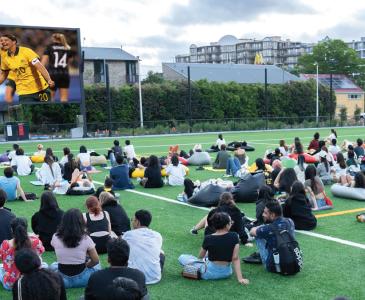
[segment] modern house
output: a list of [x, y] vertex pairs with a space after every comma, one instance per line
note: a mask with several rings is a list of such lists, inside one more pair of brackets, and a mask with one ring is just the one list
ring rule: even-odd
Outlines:
[[119, 48], [89, 47], [83, 47], [84, 55], [84, 84], [89, 85], [101, 83], [105, 83], [106, 77], [105, 78], [106, 63], [109, 67], [109, 71], [110, 87], [119, 87], [125, 84], [132, 84], [138, 82], [137, 67], [138, 69], [138, 58]]
[[[354, 113], [357, 108], [361, 108], [361, 112], [364, 112], [364, 102], [365, 100], [364, 95], [364, 91], [354, 83], [354, 82], [344, 75], [332, 74], [332, 87], [334, 92], [336, 96], [336, 109], [335, 113], [338, 117], [342, 108], [346, 107], [347, 110], [347, 114], [351, 119], [354, 115]], [[330, 74], [319, 74], [318, 79], [319, 79], [319, 83], [324, 85], [329, 88], [331, 84], [331, 78]], [[316, 80], [316, 74], [302, 74], [299, 76], [303, 79], [312, 79]]]
[[276, 66], [272, 65], [237, 64], [220, 64], [198, 63], [162, 63], [163, 77], [168, 80], [187, 80], [188, 76], [188, 65], [190, 68], [190, 77], [192, 81], [195, 81], [205, 79], [209, 81], [226, 82], [234, 81], [233, 82], [250, 84], [259, 83], [265, 83], [265, 68], [267, 71], [267, 82], [270, 84], [283, 84], [289, 81], [298, 81], [300, 78]]
[[275, 36], [267, 37], [261, 40], [251, 39], [238, 39], [234, 36], [230, 35], [225, 35], [217, 42], [211, 42], [210, 45], [200, 46], [194, 44], [190, 45], [189, 54], [182, 55], [178, 55], [174, 58], [176, 63], [202, 63], [223, 64], [227, 63], [244, 64], [253, 64], [257, 53], [261, 54], [263, 59], [263, 64], [272, 64], [284, 67], [290, 69], [296, 65], [300, 55], [312, 52], [313, 44], [299, 42], [295, 42], [288, 40], [282, 40], [280, 36]]

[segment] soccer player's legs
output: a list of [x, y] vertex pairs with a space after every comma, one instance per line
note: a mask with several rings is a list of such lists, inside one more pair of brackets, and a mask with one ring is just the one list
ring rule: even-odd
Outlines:
[[48, 88], [46, 89], [45, 89], [36, 93], [23, 95], [19, 95], [19, 99], [20, 103], [25, 103], [44, 102], [50, 102], [51, 100], [51, 93], [49, 88]]
[[68, 74], [59, 74], [52, 77], [55, 83], [55, 85], [51, 90], [52, 99], [54, 99], [55, 93], [57, 89], [59, 89], [60, 101], [63, 102], [67, 102], [68, 100], [68, 93], [70, 82], [70, 78]]
[[8, 79], [6, 83], [5, 93], [4, 98], [7, 103], [10, 104], [13, 102], [13, 97], [15, 93], [16, 89], [16, 85], [14, 81], [12, 79]]

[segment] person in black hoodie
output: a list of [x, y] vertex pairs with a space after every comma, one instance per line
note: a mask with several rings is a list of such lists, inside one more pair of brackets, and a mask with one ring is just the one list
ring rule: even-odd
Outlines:
[[309, 201], [306, 196], [304, 185], [301, 182], [297, 181], [292, 185], [292, 188], [289, 197], [285, 202], [283, 206], [283, 213], [284, 217], [291, 218], [295, 225], [295, 229], [304, 230], [311, 230], [315, 228], [317, 224], [317, 220], [312, 213], [311, 205], [310, 205]]
[[64, 213], [59, 207], [56, 199], [54, 194], [50, 191], [45, 191], [41, 196], [41, 203], [40, 210], [33, 215], [31, 220], [31, 224], [33, 232], [39, 235], [39, 239], [41, 240], [46, 251], [54, 251], [54, 249], [50, 243], [53, 235], [56, 231], [58, 226], [61, 222]]
[[105, 191], [100, 193], [99, 198], [100, 203], [103, 210], [108, 212], [110, 217], [111, 227], [112, 231], [118, 236], [121, 236], [125, 232], [130, 230], [130, 220], [127, 214], [122, 206], [116, 200], [111, 193]]
[[218, 212], [225, 212], [230, 216], [233, 223], [229, 231], [236, 232], [239, 236], [240, 240], [242, 244], [246, 244], [248, 241], [248, 237], [244, 227], [244, 215], [236, 205], [234, 201], [233, 196], [230, 192], [225, 192], [220, 195], [220, 200], [217, 207], [213, 209], [209, 212], [208, 216], [203, 218], [191, 231], [192, 234], [197, 234], [197, 230], [204, 228], [205, 224], [205, 235], [211, 234], [215, 232], [215, 230], [211, 223], [211, 219], [214, 214]]

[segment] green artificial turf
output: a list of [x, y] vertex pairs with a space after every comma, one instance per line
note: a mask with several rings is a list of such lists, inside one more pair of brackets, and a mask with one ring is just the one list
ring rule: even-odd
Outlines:
[[[139, 208], [149, 209], [153, 215], [151, 228], [160, 232], [164, 238], [163, 247], [166, 254], [166, 262], [161, 283], [147, 287], [152, 299], [330, 299], [342, 294], [352, 299], [365, 299], [364, 276], [365, 250], [297, 233], [297, 237], [304, 254], [304, 270], [291, 278], [265, 272], [262, 266], [241, 264], [243, 273], [251, 282], [249, 286], [239, 286], [234, 275], [230, 279], [215, 281], [192, 281], [181, 277], [181, 268], [176, 260], [181, 253], [197, 255], [203, 239], [203, 231], [196, 236], [190, 235], [189, 230], [207, 212], [203, 210], [170, 203], [122, 190], [120, 194], [121, 203], [130, 217]], [[312, 138], [314, 131], [305, 130], [228, 133], [224, 134], [225, 140], [229, 142], [235, 140], [247, 140], [257, 151], [248, 153], [251, 163], [258, 157], [262, 157], [266, 148], [274, 149], [278, 144], [279, 139], [285, 139], [287, 144], [291, 144], [295, 136], [300, 136], [305, 147]], [[195, 143], [202, 143], [204, 148], [208, 148], [217, 138], [215, 134], [205, 134], [186, 136], [167, 136], [131, 138], [138, 156], [151, 154], [166, 155], [169, 145], [179, 144], [180, 148], [188, 151]], [[338, 216], [320, 218], [314, 232], [355, 242], [365, 244], [365, 224], [356, 222], [355, 217], [357, 212]], [[81, 144], [104, 155], [112, 144], [113, 139], [86, 139], [67, 141], [46, 141], [42, 142], [45, 147], [52, 147], [56, 155], [62, 157], [62, 147], [69, 146], [75, 154]], [[26, 216], [29, 222], [31, 217], [39, 208], [39, 199], [31, 203], [15, 202], [6, 204], [18, 216]], [[329, 211], [315, 213], [321, 214], [365, 207], [365, 202], [334, 198], [327, 187], [327, 193], [334, 202], [335, 208]], [[182, 191], [182, 187], [173, 187], [167, 186], [161, 189], [148, 190], [136, 185], [137, 191], [173, 199]], [[84, 202], [86, 197], [80, 196], [57, 196], [60, 207], [65, 210], [75, 206], [85, 212]], [[339, 142], [345, 139], [354, 140], [358, 137], [363, 137], [364, 128], [338, 128]], [[198, 179], [202, 181], [211, 178], [222, 178], [223, 172], [199, 171], [191, 165], [189, 177], [194, 180]], [[23, 189], [28, 192], [34, 192], [39, 196], [42, 192], [42, 188], [33, 186], [28, 181], [36, 179], [34, 175], [21, 178]], [[255, 204], [240, 204], [239, 206], [250, 218], [255, 216]], [[68, 289], [68, 299], [77, 299], [83, 294], [83, 289]], [[38, 141], [29, 143], [20, 143], [27, 153], [35, 152]], [[239, 254], [243, 257], [252, 253], [256, 249], [242, 246]], [[42, 258], [48, 263], [55, 261], [55, 254], [46, 252]], [[0, 300], [12, 299], [11, 294], [0, 288]], [[94, 180], [103, 182], [108, 170], [93, 176]], [[0, 154], [11, 147], [11, 143], [2, 143], [0, 147]], [[107, 267], [106, 255], [101, 255], [102, 266]], [[324, 137], [329, 135], [329, 129], [318, 130]], [[123, 143], [125, 138], [118, 138]]]

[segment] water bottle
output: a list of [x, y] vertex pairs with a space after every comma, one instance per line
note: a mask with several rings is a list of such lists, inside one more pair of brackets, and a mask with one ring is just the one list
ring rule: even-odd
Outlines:
[[168, 181], [167, 177], [165, 175], [163, 182], [164, 180], [164, 185], [167, 185]]
[[277, 273], [280, 273], [281, 272], [280, 263], [280, 257], [278, 252], [274, 252], [273, 255], [275, 267]]

